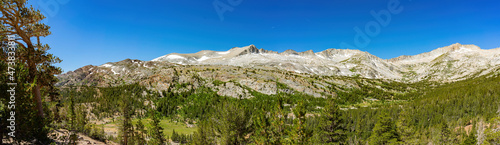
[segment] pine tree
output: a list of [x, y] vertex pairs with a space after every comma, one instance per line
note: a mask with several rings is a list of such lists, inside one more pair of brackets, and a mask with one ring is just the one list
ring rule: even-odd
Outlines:
[[133, 127], [131, 122], [131, 118], [134, 112], [131, 102], [131, 98], [129, 94], [122, 94], [121, 97], [122, 98], [121, 111], [122, 115], [120, 133], [120, 138], [121, 144], [127, 145], [131, 139], [130, 137], [133, 133]]
[[164, 144], [165, 142], [165, 140], [163, 136], [163, 128], [159, 125], [160, 121], [158, 115], [155, 110], [150, 110], [151, 114], [152, 121], [150, 122], [151, 126], [152, 127], [148, 129], [151, 137], [150, 142], [149, 140], [148, 144]]
[[369, 144], [373, 145], [390, 144], [398, 144], [398, 139], [399, 137], [394, 126], [394, 124], [387, 112], [382, 112], [379, 117], [378, 121], [373, 129], [372, 134], [369, 139]]
[[311, 131], [306, 129], [306, 110], [305, 106], [301, 100], [293, 110], [293, 112], [295, 116], [294, 123], [292, 129], [291, 137], [294, 142], [294, 144], [305, 144], [309, 142], [311, 138], [312, 134], [312, 132]]
[[196, 145], [201, 145], [216, 144], [215, 141], [212, 136], [215, 136], [211, 133], [213, 133], [211, 129], [208, 121], [203, 121], [198, 124], [198, 128], [196, 132], [194, 133], [192, 142], [191, 143], [191, 144]]
[[448, 126], [446, 122], [444, 121], [442, 121], [440, 125], [440, 144], [449, 144], [451, 141], [450, 137], [451, 133], [451, 131]]
[[269, 129], [271, 133], [271, 142], [274, 142], [274, 144], [284, 144], [287, 135], [286, 131], [290, 129], [286, 123], [287, 118], [288, 120], [288, 114], [285, 112], [284, 107], [284, 97], [280, 95], [279, 97], [278, 95], [278, 103], [276, 107], [275, 111], [270, 113], [271, 115], [269, 119], [270, 119], [270, 125]]
[[272, 133], [269, 127], [271, 127], [270, 116], [266, 111], [257, 112], [259, 113], [254, 116], [254, 125], [255, 131], [253, 135], [252, 136], [252, 140], [257, 144], [272, 144], [272, 138], [271, 140]]
[[400, 136], [401, 141], [407, 144], [416, 144], [415, 140], [414, 139], [415, 134], [415, 130], [412, 125], [411, 123], [412, 123], [411, 117], [409, 113], [407, 108], [403, 108], [402, 112], [400, 112], [399, 119], [396, 123], [397, 129], [397, 131]]
[[70, 135], [69, 140], [69, 144], [76, 144], [76, 143], [78, 139], [78, 135], [77, 137], [76, 131], [78, 130], [79, 126], [77, 114], [75, 111], [75, 100], [74, 98], [75, 94], [74, 90], [75, 91], [71, 86], [71, 94], [69, 102], [70, 103], [69, 106], [70, 123], [71, 124], [70, 129], [71, 134]]
[[285, 122], [288, 116], [283, 110], [284, 106], [284, 99], [282, 96], [278, 96], [278, 102], [275, 106], [274, 110], [269, 112], [263, 111], [260, 113], [255, 115], [254, 120], [254, 126], [255, 130], [252, 136], [252, 141], [256, 143], [261, 145], [274, 144], [285, 144], [286, 136], [287, 136], [286, 131], [289, 130]]
[[31, 89], [34, 99], [34, 104], [36, 104], [37, 114], [38, 117], [44, 118], [44, 114], [42, 98], [41, 88], [46, 87], [51, 88], [57, 81], [54, 75], [60, 74], [62, 72], [60, 68], [51, 65], [61, 62], [59, 58], [47, 53], [50, 48], [47, 44], [43, 45], [40, 40], [40, 37], [45, 37], [51, 34], [49, 26], [40, 22], [46, 18], [39, 10], [37, 10], [30, 6], [26, 0], [2, 0], [0, 8], [1, 15], [0, 16], [0, 35], [15, 35], [18, 39], [14, 40], [20, 48], [18, 54], [19, 54], [19, 58], [22, 62], [27, 64], [28, 73], [27, 78], [27, 82], [34, 85], [34, 89]]
[[214, 134], [218, 135], [215, 137], [219, 144], [225, 145], [236, 144], [241, 144], [247, 142], [247, 139], [244, 137], [251, 132], [251, 122], [250, 118], [252, 115], [248, 110], [244, 109], [237, 104], [232, 102], [224, 102], [218, 106], [212, 117], [208, 118], [214, 130]]
[[78, 114], [79, 114], [78, 118], [78, 122], [80, 127], [80, 131], [84, 133], [88, 133], [90, 132], [89, 121], [87, 117], [88, 112], [87, 111], [85, 105], [79, 105], [79, 109]]
[[137, 144], [143, 145], [141, 144], [146, 144], [145, 137], [145, 135], [144, 135], [146, 132], [145, 127], [142, 122], [142, 120], [140, 117], [136, 125], [136, 128], [137, 134], [136, 136]]
[[178, 134], [174, 131], [176, 130], [172, 130], [171, 140], [175, 142], [179, 142], [180, 140]]
[[320, 119], [319, 132], [320, 142], [324, 144], [346, 144], [346, 140], [347, 136], [346, 134], [347, 130], [344, 125], [344, 121], [342, 118], [342, 113], [340, 109], [333, 98], [328, 99], [328, 103], [324, 108], [320, 115]]
[[[48, 94], [53, 93], [54, 89], [51, 89], [58, 80], [54, 75], [61, 73], [61, 69], [57, 67], [53, 66], [53, 64], [61, 62], [59, 58], [47, 52], [50, 48], [47, 44], [43, 45], [40, 40], [40, 37], [44, 37], [50, 35], [49, 27], [41, 22], [45, 18], [40, 11], [34, 8], [25, 0], [0, 0], [0, 42], [7, 41], [9, 37], [4, 37], [14, 35], [15, 49], [15, 73], [13, 77], [18, 85], [16, 87], [16, 120], [22, 120], [22, 123], [16, 124], [16, 137], [11, 139], [18, 141], [24, 141], [29, 144], [49, 144], [51, 141], [47, 135], [51, 127], [46, 126], [52, 122], [51, 117], [47, 117], [44, 113], [44, 106], [42, 94]], [[7, 49], [2, 49], [0, 55], [0, 67], [1, 77], [7, 77], [5, 72], [7, 67], [2, 65], [8, 63], [5, 51]], [[7, 88], [3, 88], [5, 80], [0, 79], [0, 88], [7, 90]], [[1, 133], [6, 128], [2, 127]], [[8, 95], [0, 95], [2, 98]], [[2, 94], [8, 94], [1, 91]]]
[[489, 130], [485, 132], [487, 132], [486, 135], [485, 143], [494, 144], [500, 144], [500, 107], [499, 105], [498, 110], [496, 113], [498, 113], [497, 117], [492, 118], [491, 120], [491, 124], [492, 128], [488, 129]]
[[[42, 118], [37, 115], [36, 104], [32, 103], [33, 97], [28, 90], [30, 90], [34, 87], [31, 85], [26, 83], [27, 79], [28, 71], [25, 64], [18, 60], [16, 60], [16, 66], [14, 66], [16, 72], [13, 77], [15, 78], [15, 82], [18, 84], [15, 89], [16, 99], [15, 112], [16, 112], [15, 116], [16, 120], [22, 121], [22, 123], [16, 123], [15, 130], [15, 138], [10, 138], [17, 142], [25, 142], [29, 144], [50, 144], [51, 140], [47, 135], [49, 131], [50, 127], [46, 126], [51, 123], [51, 118]], [[0, 54], [0, 82], [10, 82], [9, 77], [5, 72], [7, 71], [6, 67], [3, 67], [4, 60], [6, 60], [4, 56]], [[7, 125], [10, 123], [6, 121], [0, 121], [0, 128], [1, 126], [0, 132], [3, 132], [4, 137], [8, 135], [8, 130]], [[0, 83], [0, 94], [8, 94], [7, 90], [11, 87], [4, 83]], [[0, 101], [5, 103], [10, 99], [8, 95], [0, 95]], [[5, 110], [0, 113], [4, 117], [9, 116], [10, 111], [5, 111]], [[8, 105], [5, 104], [0, 110], [4, 109], [8, 109]]]
[[74, 90], [71, 86], [71, 94], [69, 100], [69, 111], [70, 121], [71, 127], [70, 125], [70, 130], [75, 130], [76, 119], [77, 117], [76, 118], [75, 107], [74, 94]]
[[476, 135], [475, 136], [474, 131], [471, 131], [471, 132], [467, 137], [462, 144], [463, 145], [475, 145], [477, 144]]

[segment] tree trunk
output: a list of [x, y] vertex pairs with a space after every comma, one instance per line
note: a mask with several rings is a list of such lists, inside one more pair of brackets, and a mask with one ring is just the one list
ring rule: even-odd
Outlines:
[[[36, 64], [33, 59], [34, 56], [30, 56], [34, 54], [35, 48], [34, 46], [30, 44], [31, 42], [27, 44], [28, 48], [28, 58], [27, 60], [29, 77], [28, 82], [30, 83], [34, 83], [35, 81], [37, 69]], [[40, 82], [41, 78], [36, 78], [38, 79], [36, 83], [34, 84], [34, 88], [32, 88], [32, 93], [34, 96], [34, 103], [36, 103], [37, 112], [37, 116], [44, 118], [43, 106], [42, 101], [40, 89]]]
[[124, 145], [127, 145], [128, 143], [128, 128], [124, 129]]
[[36, 72], [36, 67], [33, 63], [32, 61], [28, 60], [29, 76], [30, 77], [28, 80], [29, 83], [35, 83], [34, 86], [34, 88], [32, 88], [32, 94], [34, 97], [34, 103], [36, 103], [37, 115], [38, 116], [42, 118], [44, 118], [43, 106], [42, 101], [39, 82], [40, 84], [40, 79], [39, 77], [35, 84]]
[[40, 86], [36, 84], [35, 85], [35, 89], [34, 87], [33, 94], [35, 95], [36, 107], [38, 111], [37, 115], [40, 117], [44, 118], [43, 106], [42, 101], [40, 90]]

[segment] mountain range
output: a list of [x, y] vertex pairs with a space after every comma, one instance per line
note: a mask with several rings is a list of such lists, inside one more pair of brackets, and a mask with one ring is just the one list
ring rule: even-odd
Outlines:
[[152, 61], [168, 62], [183, 65], [223, 65], [247, 67], [264, 66], [274, 67], [282, 70], [291, 71], [298, 73], [305, 73], [321, 75], [353, 76], [358, 75], [365, 78], [378, 79], [388, 79], [400, 81], [408, 81], [412, 82], [424, 80], [443, 81], [453, 81], [460, 80], [478, 75], [486, 74], [499, 67], [500, 61], [500, 49], [483, 50], [474, 45], [462, 45], [457, 43], [452, 45], [436, 49], [430, 52], [420, 54], [412, 56], [406, 56], [406, 55], [391, 59], [382, 59], [367, 52], [357, 50], [343, 49], [329, 49], [315, 53], [311, 50], [303, 52], [297, 52], [293, 50], [287, 50], [280, 53], [257, 48], [253, 45], [233, 48], [227, 51], [221, 52], [204, 50], [193, 54], [183, 54], [173, 53], [153, 59]]
[[[75, 70], [57, 76], [60, 81], [55, 85], [60, 86], [82, 85], [102, 87], [136, 83], [155, 90], [169, 90], [176, 86], [175, 91], [180, 92], [207, 86], [220, 95], [236, 97], [252, 97], [252, 90], [265, 94], [275, 94], [279, 92], [290, 92], [299, 91], [315, 97], [336, 96], [335, 90], [352, 91], [353, 88], [361, 89], [367, 87], [391, 94], [406, 93], [415, 89], [409, 88], [403, 88], [387, 87], [386, 83], [403, 83], [407, 84], [425, 82], [451, 82], [493, 74], [500, 72], [500, 48], [485, 50], [473, 45], [463, 45], [459, 43], [436, 49], [432, 51], [412, 56], [402, 56], [390, 59], [382, 59], [367, 52], [347, 49], [329, 49], [316, 53], [312, 51], [298, 52], [290, 49], [280, 53], [273, 51], [258, 48], [253, 45], [233, 48], [226, 51], [215, 51], [205, 50], [192, 54], [183, 54], [173, 53], [148, 61], [129, 59], [117, 62], [111, 62], [98, 66], [88, 65]], [[287, 89], [282, 88], [285, 84]]]

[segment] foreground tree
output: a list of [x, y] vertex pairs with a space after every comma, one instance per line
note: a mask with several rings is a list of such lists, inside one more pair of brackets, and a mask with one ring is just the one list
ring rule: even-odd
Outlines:
[[[17, 62], [19, 64], [15, 68], [17, 72], [15, 74], [16, 81], [18, 84], [15, 89], [16, 97], [15, 101], [17, 102], [15, 106], [15, 117], [16, 121], [23, 121], [21, 122], [16, 122], [15, 130], [14, 131], [7, 127], [11, 123], [8, 121], [0, 121], [0, 131], [2, 136], [7, 137], [11, 137], [10, 135], [14, 135], [11, 139], [15, 140], [13, 144], [29, 143], [27, 144], [49, 144], [50, 140], [47, 135], [49, 131], [49, 127], [46, 125], [51, 122], [50, 119], [44, 119], [40, 117], [37, 117], [36, 105], [32, 103], [32, 97], [28, 91], [33, 87], [28, 84], [22, 82], [26, 82], [27, 69], [24, 64]], [[11, 114], [7, 104], [3, 104], [0, 113], [2, 117], [8, 118]], [[8, 94], [7, 90], [8, 90], [13, 86], [9, 86], [4, 83], [0, 83], [0, 94]], [[4, 95], [0, 95], [0, 100], [2, 103], [6, 103], [10, 101], [10, 96]], [[10, 82], [7, 75], [0, 75], [0, 82]], [[1, 68], [0, 71], [1, 72], [8, 69]]]
[[[51, 122], [51, 117], [44, 114], [44, 109], [42, 96], [55, 93], [50, 91], [56, 91], [53, 86], [57, 81], [54, 75], [62, 73], [60, 68], [51, 65], [61, 62], [60, 59], [46, 52], [51, 48], [46, 44], [41, 44], [40, 37], [50, 36], [49, 26], [40, 22], [45, 18], [39, 11], [28, 5], [26, 0], [0, 0], [0, 35], [3, 42], [7, 40], [7, 35], [14, 35], [16, 39], [12, 41], [17, 45], [15, 48], [15, 73], [14, 77], [17, 84], [16, 89], [16, 120], [22, 120], [23, 123], [16, 124], [16, 136], [12, 138], [17, 142], [26, 142], [36, 144], [48, 144], [50, 141], [47, 136], [49, 128], [47, 125]], [[2, 56], [0, 61], [5, 62], [12, 60]], [[0, 75], [4, 78], [7, 76], [5, 72]], [[6, 66], [2, 66], [2, 71], [5, 70]], [[9, 77], [8, 82], [12, 81]], [[6, 83], [6, 80], [1, 81]], [[13, 87], [11, 86], [3, 86], [6, 87]]]
[[345, 142], [347, 137], [346, 132], [348, 131], [347, 130], [344, 125], [344, 121], [342, 118], [342, 113], [340, 109], [333, 98], [332, 98], [328, 100], [328, 103], [324, 108], [320, 115], [320, 119], [319, 132], [318, 132], [320, 139], [321, 143], [326, 144], [346, 144]]
[[1, 30], [0, 35], [14, 35], [18, 38], [14, 42], [19, 46], [18, 56], [21, 63], [27, 64], [28, 75], [27, 76], [27, 83], [32, 84], [33, 88], [31, 90], [37, 110], [37, 115], [42, 118], [44, 117], [41, 88], [46, 87], [51, 88], [57, 81], [54, 75], [61, 74], [61, 69], [52, 65], [62, 61], [58, 58], [46, 52], [50, 49], [49, 45], [40, 43], [40, 37], [45, 37], [51, 34], [49, 30], [49, 26], [40, 22], [45, 18], [40, 11], [35, 9], [27, 4], [27, 0], [1, 0], [0, 13], [1, 11], [0, 21], [1, 25], [0, 28]]

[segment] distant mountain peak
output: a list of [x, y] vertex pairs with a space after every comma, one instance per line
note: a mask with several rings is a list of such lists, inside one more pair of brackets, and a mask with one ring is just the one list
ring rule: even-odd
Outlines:
[[440, 50], [447, 52], [458, 51], [463, 51], [476, 50], [480, 50], [482, 49], [475, 45], [463, 45], [459, 43], [454, 43], [456, 44], [453, 44], [449, 46], [444, 47], [436, 49], [437, 50], [439, 51]]
[[484, 49], [482, 49], [475, 45], [465, 45], [458, 43], [456, 43], [451, 45], [443, 47], [438, 48], [431, 51], [415, 55], [404, 55], [394, 58], [388, 60], [388, 61], [395, 62], [405, 61], [408, 62], [414, 61], [418, 59], [422, 61], [423, 60], [434, 59], [442, 55], [447, 54], [458, 54], [462, 55], [464, 54], [466, 55], [480, 52]]
[[313, 56], [316, 54], [312, 51], [314, 50], [306, 50], [308, 51], [300, 52], [299, 55], [304, 56]]
[[251, 44], [251, 45], [244, 47], [240, 48], [244, 51], [240, 51], [242, 52], [238, 54], [238, 56], [241, 55], [256, 53], [259, 53], [260, 51], [255, 45]]
[[296, 53], [296, 51], [291, 49], [288, 49], [283, 52], [279, 54], [286, 55], [299, 55], [297, 51]]

